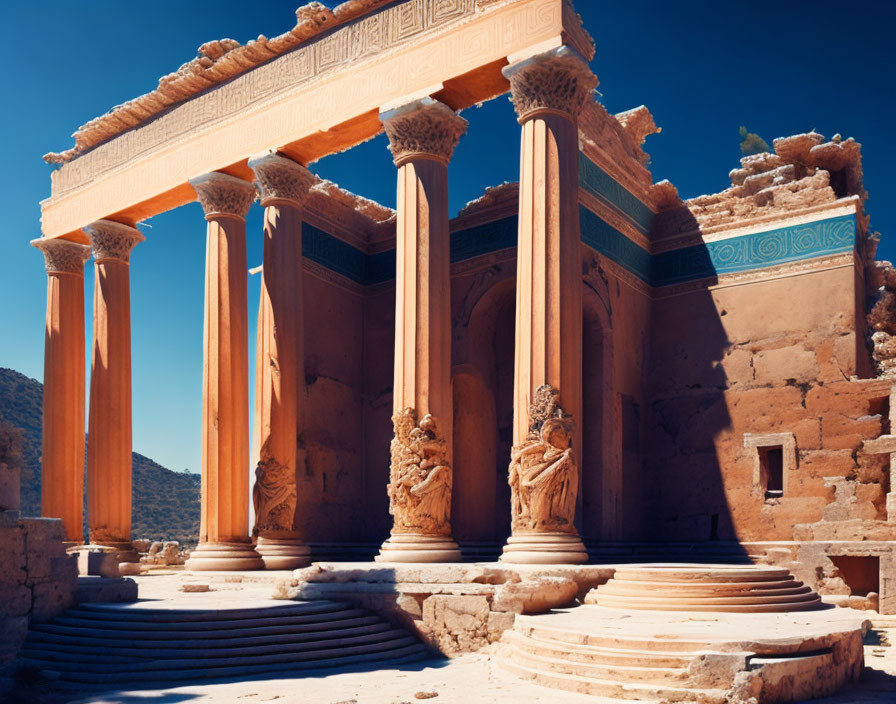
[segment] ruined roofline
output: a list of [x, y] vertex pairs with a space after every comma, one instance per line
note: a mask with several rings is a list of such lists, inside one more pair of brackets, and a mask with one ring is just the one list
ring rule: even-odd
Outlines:
[[868, 222], [863, 210], [867, 194], [864, 190], [862, 176], [861, 145], [851, 138], [843, 140], [838, 134], [829, 141], [815, 131], [774, 139], [774, 151], [743, 157], [740, 166], [729, 173], [732, 186], [720, 192], [682, 200], [673, 184], [664, 180], [652, 186], [652, 195], [659, 212], [654, 222], [651, 239], [655, 242], [727, 229], [744, 222], [792, 215], [802, 211], [824, 208], [855, 201], [860, 232], [866, 232]]
[[[112, 108], [106, 113], [87, 122], [74, 132], [75, 146], [64, 151], [46, 153], [43, 158], [49, 164], [63, 164], [125, 132], [147, 122], [174, 107], [210, 89], [222, 84], [297, 48], [333, 30], [395, 3], [397, 0], [346, 0], [332, 9], [315, 0], [296, 9], [296, 26], [271, 40], [263, 35], [242, 45], [238, 41], [228, 38], [206, 42], [199, 47], [197, 57], [184, 64], [175, 71], [160, 78], [154, 90]], [[577, 20], [569, 28], [570, 39], [590, 60], [594, 53], [594, 43], [573, 6], [572, 0], [564, 0], [568, 13]], [[498, 0], [475, 0], [480, 7], [494, 4]]]
[[109, 112], [87, 122], [74, 132], [75, 146], [65, 151], [48, 153], [43, 158], [47, 163], [59, 164], [67, 162], [106, 141], [149, 120], [172, 107], [208, 89], [232, 79], [333, 29], [359, 18], [395, 1], [393, 0], [348, 0], [331, 9], [319, 2], [310, 2], [296, 10], [296, 26], [271, 40], [262, 35], [244, 45], [230, 38], [207, 42], [199, 47], [197, 57], [181, 66], [178, 70], [160, 78], [156, 89], [112, 108]]

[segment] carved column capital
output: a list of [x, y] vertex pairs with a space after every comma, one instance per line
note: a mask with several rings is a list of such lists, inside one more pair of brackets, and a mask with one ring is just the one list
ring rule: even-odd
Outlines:
[[275, 201], [287, 201], [297, 207], [301, 207], [307, 198], [310, 189], [316, 180], [314, 175], [305, 167], [292, 159], [272, 153], [250, 159], [248, 165], [254, 172], [262, 206], [266, 206]]
[[583, 108], [588, 97], [598, 83], [596, 76], [592, 73], [585, 58], [573, 48], [566, 46], [561, 47], [532, 57], [506, 67], [501, 72], [511, 83], [511, 99], [521, 123], [539, 111], [548, 111], [565, 115], [575, 120]]
[[466, 131], [468, 122], [445, 104], [431, 98], [426, 97], [398, 108], [381, 113], [380, 118], [390, 142], [389, 148], [397, 167], [411, 158], [427, 158], [437, 160], [447, 165], [459, 139]]
[[95, 222], [83, 228], [90, 241], [95, 261], [106, 259], [120, 260], [125, 263], [129, 262], [130, 253], [134, 246], [145, 240], [144, 235], [135, 228], [112, 220], [103, 219]]
[[251, 205], [258, 196], [254, 184], [222, 172], [212, 172], [188, 181], [197, 195], [198, 200], [202, 206], [207, 220], [215, 216], [228, 216], [244, 219]]
[[92, 253], [89, 246], [67, 240], [56, 238], [49, 239], [45, 238], [39, 238], [31, 241], [31, 245], [37, 248], [44, 254], [47, 273], [66, 273], [83, 275], [85, 263]]

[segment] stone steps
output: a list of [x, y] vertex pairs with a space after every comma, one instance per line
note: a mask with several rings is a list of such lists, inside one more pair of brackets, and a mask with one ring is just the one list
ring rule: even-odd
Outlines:
[[807, 586], [793, 578], [786, 569], [762, 566], [660, 565], [628, 566], [618, 569], [610, 580], [594, 589], [586, 596], [585, 603], [609, 608], [642, 610], [757, 613], [813, 610], [823, 606], [819, 595]]
[[522, 664], [506, 658], [500, 657], [495, 660], [501, 668], [522, 678], [545, 686], [570, 692], [608, 698], [649, 702], [692, 702], [699, 701], [703, 704], [720, 704], [725, 701], [726, 690], [696, 690], [692, 688], [636, 683], [624, 683], [568, 674]]
[[690, 640], [685, 638], [670, 640], [643, 637], [643, 638], [623, 636], [615, 633], [597, 632], [587, 633], [543, 626], [518, 618], [513, 630], [526, 636], [544, 641], [558, 642], [564, 645], [575, 645], [626, 651], [649, 651], [654, 653], [677, 654], [692, 654], [697, 651], [711, 649], [713, 643], [707, 640]]
[[590, 646], [578, 646], [563, 642], [522, 635], [513, 629], [505, 633], [504, 640], [511, 643], [516, 647], [532, 654], [548, 657], [562, 657], [574, 662], [637, 667], [647, 666], [661, 668], [686, 669], [691, 661], [693, 654], [683, 653]]
[[646, 659], [634, 665], [631, 660], [625, 663], [607, 663], [594, 659], [582, 660], [580, 651], [578, 659], [572, 659], [562, 647], [536, 642], [512, 633], [502, 641], [510, 646], [505, 652], [505, 657], [509, 657], [515, 663], [538, 670], [583, 677], [597, 680], [625, 683], [673, 686], [682, 684], [687, 678], [686, 667], [664, 667], [651, 663]]
[[222, 679], [312, 669], [354, 666], [368, 663], [395, 664], [423, 659], [429, 654], [427, 649], [413, 636], [365, 610], [334, 602], [310, 602], [295, 604], [234, 609], [200, 610], [155, 609], [134, 605], [82, 605], [46, 624], [34, 624], [20, 654], [20, 663], [38, 669], [64, 687], [147, 682], [167, 684], [209, 678]]

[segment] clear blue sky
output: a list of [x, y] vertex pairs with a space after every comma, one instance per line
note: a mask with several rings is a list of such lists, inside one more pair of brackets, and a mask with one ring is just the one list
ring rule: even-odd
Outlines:
[[[728, 185], [727, 173], [739, 163], [738, 127], [744, 124], [770, 142], [774, 137], [815, 129], [829, 137], [837, 132], [862, 142], [872, 228], [883, 232], [880, 258], [896, 258], [896, 210], [891, 171], [896, 159], [892, 126], [896, 109], [896, 73], [892, 37], [896, 8], [883, 0], [808, 3], [761, 0], [745, 3], [647, 1], [610, 3], [580, 0], [576, 4], [598, 46], [593, 68], [600, 79], [604, 105], [614, 113], [645, 103], [664, 132], [647, 140], [655, 180], [670, 179], [684, 197], [719, 191]], [[50, 170], [40, 156], [73, 145], [69, 135], [80, 125], [113, 106], [154, 88], [158, 78], [193, 57], [199, 44], [226, 36], [244, 42], [262, 33], [271, 37], [292, 27], [297, 0], [187, 2], [171, 0], [136, 3], [107, 0], [25, 2], [1, 0], [0, 43], [7, 57], [7, 83], [0, 119], [5, 165], [2, 174], [2, 238], [0, 242], [0, 364], [41, 379], [46, 278], [41, 255], [27, 243], [39, 235], [39, 201], [49, 196]], [[132, 254], [134, 449], [175, 470], [200, 468], [201, 363], [204, 253], [204, 223], [199, 205], [193, 204], [152, 219], [143, 229], [148, 238]], [[490, 185], [518, 179], [518, 128], [506, 97], [464, 113], [471, 124], [449, 169], [452, 214]], [[394, 205], [394, 171], [382, 136], [346, 154], [330, 157], [312, 166], [313, 171], [386, 205]], [[255, 206], [248, 222], [250, 267], [260, 263], [260, 208]], [[258, 278], [250, 279], [250, 312], [257, 310]], [[88, 267], [86, 290], [88, 316], [92, 292], [92, 267]]]

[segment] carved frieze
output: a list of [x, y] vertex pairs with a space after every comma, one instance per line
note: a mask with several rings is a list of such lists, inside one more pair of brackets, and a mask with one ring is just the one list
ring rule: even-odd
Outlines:
[[433, 157], [447, 164], [459, 139], [466, 131], [468, 123], [447, 105], [431, 98], [424, 98], [401, 107], [381, 114], [380, 117], [390, 142], [389, 148], [396, 165], [416, 156]]
[[302, 207], [309, 194], [309, 190], [315, 183], [317, 179], [307, 168], [295, 161], [286, 157], [273, 153], [249, 160], [249, 167], [254, 171], [262, 205], [266, 207], [272, 200], [291, 201], [297, 207]]
[[524, 121], [532, 113], [539, 110], [549, 110], [564, 113], [576, 119], [598, 82], [596, 76], [590, 71], [586, 59], [572, 47], [562, 46], [557, 49], [543, 53], [504, 68], [502, 72], [511, 83], [511, 98], [520, 121]]
[[44, 255], [47, 273], [67, 273], [83, 275], [84, 265], [91, 253], [91, 248], [71, 241], [57, 238], [51, 239], [40, 238], [31, 241], [32, 246], [40, 250]]
[[95, 260], [112, 259], [118, 260], [128, 263], [131, 250], [146, 238], [135, 228], [115, 221], [103, 219], [95, 222], [83, 229], [89, 238]]
[[390, 503], [389, 511], [394, 517], [393, 533], [420, 533], [433, 536], [450, 535], [450, 517], [452, 477], [446, 440], [439, 434], [436, 419], [427, 413], [418, 423], [415, 409], [407, 408], [400, 411], [393, 417], [394, 435], [391, 446], [390, 482], [388, 488]]
[[217, 215], [227, 215], [245, 218], [251, 205], [257, 197], [256, 189], [253, 184], [233, 176], [218, 172], [213, 172], [190, 180], [190, 185], [194, 188], [198, 200], [202, 206], [207, 220]]
[[573, 524], [578, 480], [578, 469], [572, 447], [574, 431], [574, 419], [559, 406], [559, 390], [547, 384], [539, 387], [529, 409], [530, 429], [525, 441], [512, 449], [508, 480], [511, 490], [512, 529], [514, 533], [553, 531], [575, 533]]

